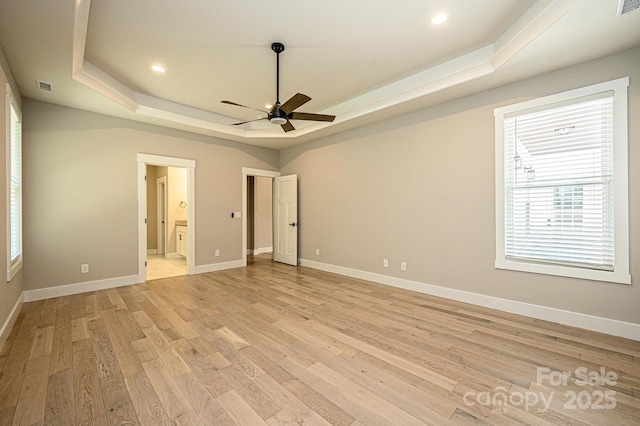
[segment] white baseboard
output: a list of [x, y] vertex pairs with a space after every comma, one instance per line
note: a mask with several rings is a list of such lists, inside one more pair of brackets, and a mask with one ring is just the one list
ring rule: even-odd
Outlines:
[[177, 259], [181, 257], [177, 252], [172, 252], [174, 253], [166, 253], [165, 258], [172, 259]]
[[3, 347], [14, 325], [21, 310], [22, 305], [25, 301], [25, 295], [23, 291], [19, 297], [14, 306], [11, 312], [0, 330], [0, 350]]
[[219, 271], [229, 269], [236, 268], [245, 266], [242, 260], [237, 260], [235, 261], [231, 261], [212, 264], [204, 265], [199, 265], [195, 266], [195, 274], [199, 274], [203, 273]]
[[599, 332], [640, 341], [640, 324], [626, 322], [569, 311], [537, 305], [444, 287], [358, 270], [299, 258], [299, 265], [382, 284], [426, 294], [516, 314]]
[[82, 293], [99, 290], [107, 289], [134, 284], [138, 284], [138, 275], [127, 276], [94, 281], [79, 283], [26, 291], [23, 293], [25, 301], [34, 301]]
[[157, 251], [157, 249], [147, 249], [147, 255], [154, 255], [158, 254]]

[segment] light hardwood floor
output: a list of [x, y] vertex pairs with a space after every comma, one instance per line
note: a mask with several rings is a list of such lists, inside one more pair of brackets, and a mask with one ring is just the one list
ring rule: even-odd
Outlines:
[[490, 424], [640, 424], [640, 343], [383, 286], [301, 267], [296, 268], [271, 262], [268, 258], [256, 257], [247, 268], [151, 281], [144, 284], [26, 303], [0, 356], [0, 424], [98, 425], [102, 424], [183, 425], [333, 424], [337, 425]]

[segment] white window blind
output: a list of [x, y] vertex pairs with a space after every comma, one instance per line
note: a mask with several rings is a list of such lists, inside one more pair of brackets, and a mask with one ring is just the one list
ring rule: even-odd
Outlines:
[[496, 189], [496, 268], [548, 275], [630, 284], [628, 154], [628, 76], [502, 107], [495, 108]]
[[11, 261], [14, 262], [22, 254], [22, 166], [22, 141], [21, 118], [12, 101], [11, 106], [11, 165], [10, 172], [11, 226]]
[[505, 148], [504, 154], [505, 198], [505, 257], [511, 259], [613, 271], [614, 264], [613, 141], [613, 93], [609, 92], [594, 97], [579, 99], [560, 105], [505, 118], [504, 126]]
[[8, 232], [9, 236], [8, 241], [8, 269], [7, 280], [11, 280], [13, 276], [22, 267], [22, 118], [20, 110], [14, 98], [8, 85], [7, 86], [7, 112], [8, 132], [7, 136], [8, 142], [7, 163], [7, 204]]

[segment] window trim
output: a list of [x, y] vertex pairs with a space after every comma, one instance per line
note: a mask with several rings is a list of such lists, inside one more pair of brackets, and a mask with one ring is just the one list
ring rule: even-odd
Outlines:
[[[509, 270], [592, 280], [626, 284], [631, 284], [629, 240], [628, 138], [627, 88], [629, 84], [629, 77], [621, 78], [494, 109], [495, 125], [495, 185], [496, 219], [496, 253], [495, 268]], [[504, 130], [505, 116], [512, 115], [529, 109], [549, 107], [554, 104], [613, 90], [614, 149], [613, 160], [614, 222], [614, 271], [608, 271], [538, 263], [509, 259], [505, 255], [505, 219]]]
[[[6, 87], [6, 186], [6, 226], [7, 248], [7, 282], [11, 281], [22, 268], [23, 264], [23, 250], [22, 243], [20, 253], [16, 259], [12, 262], [11, 257], [11, 225], [12, 227], [11, 219], [12, 215], [11, 208], [11, 165], [12, 143], [12, 119], [11, 115], [13, 106], [22, 123], [22, 113], [20, 107], [16, 101], [10, 86], [7, 82]], [[22, 190], [22, 176], [20, 180], [21, 192]], [[22, 216], [20, 226], [22, 227]], [[22, 215], [22, 206], [20, 214]], [[22, 238], [22, 229], [20, 233]], [[22, 144], [22, 136], [21, 138], [21, 146]]]

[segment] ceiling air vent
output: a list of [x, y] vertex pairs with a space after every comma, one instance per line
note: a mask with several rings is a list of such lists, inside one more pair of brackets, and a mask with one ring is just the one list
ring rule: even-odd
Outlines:
[[619, 0], [618, 12], [617, 15], [620, 16], [631, 12], [640, 8], [640, 0]]
[[39, 89], [46, 92], [52, 92], [52, 87], [51, 83], [43, 82], [45, 81], [36, 80], [37, 85], [38, 89]]

